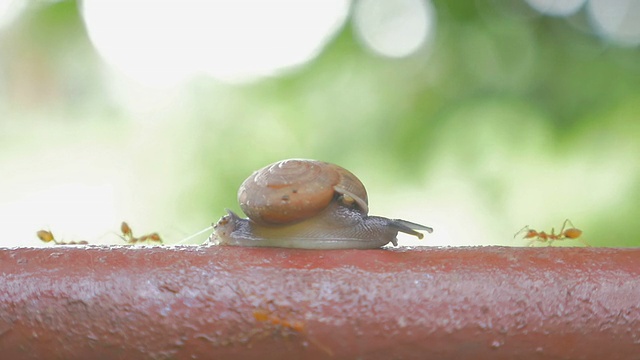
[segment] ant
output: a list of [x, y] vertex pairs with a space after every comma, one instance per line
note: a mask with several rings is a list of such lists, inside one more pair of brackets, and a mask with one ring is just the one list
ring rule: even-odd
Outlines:
[[[530, 229], [528, 225], [524, 227], [516, 233], [514, 235], [514, 239], [519, 234], [526, 230], [526, 233], [522, 239], [532, 239], [528, 245], [533, 246], [534, 241], [547, 242], [550, 246], [555, 240], [576, 239], [589, 248], [590, 246], [587, 242], [580, 238], [582, 230], [576, 228], [570, 220], [566, 218], [559, 233], [555, 235], [555, 230], [553, 227], [549, 235], [543, 231], [539, 232], [533, 229]], [[565, 229], [569, 223], [570, 227], [565, 230]]]
[[157, 242], [162, 244], [163, 242], [160, 236], [156, 232], [138, 237], [134, 236], [130, 227], [127, 223], [123, 221], [120, 228], [122, 234], [120, 237], [126, 242], [130, 244], [138, 243], [147, 241]]
[[292, 330], [296, 332], [302, 333], [305, 329], [305, 325], [302, 321], [290, 320], [282, 318], [275, 314], [270, 310], [258, 308], [253, 310], [253, 315], [255, 319], [260, 322], [264, 322], [269, 323], [275, 326], [284, 328]]
[[57, 245], [87, 245], [88, 243], [89, 242], [83, 240], [81, 241], [74, 241], [66, 242], [60, 241], [56, 239], [55, 238], [52, 232], [47, 230], [39, 230], [37, 233], [38, 238], [42, 241], [46, 243], [52, 242]]
[[268, 301], [264, 307], [255, 308], [252, 312], [254, 319], [259, 322], [264, 324], [273, 331], [280, 334], [281, 337], [286, 337], [292, 334], [300, 334], [306, 338], [311, 343], [330, 356], [333, 356], [333, 351], [328, 347], [312, 337], [308, 336], [304, 322], [300, 320], [296, 320], [289, 316], [282, 316], [284, 313], [292, 311], [277, 305], [272, 301]]

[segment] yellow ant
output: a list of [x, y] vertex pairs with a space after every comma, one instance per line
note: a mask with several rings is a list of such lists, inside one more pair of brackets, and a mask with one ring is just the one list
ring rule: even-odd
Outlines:
[[147, 241], [156, 242], [162, 244], [163, 242], [161, 238], [158, 233], [152, 233], [138, 237], [134, 236], [130, 227], [127, 223], [123, 221], [121, 225], [121, 231], [122, 235], [120, 237], [126, 242], [130, 244], [138, 243]]
[[[549, 234], [543, 231], [539, 232], [526, 226], [514, 234], [514, 238], [524, 231], [527, 230], [523, 238], [524, 239], [532, 239], [527, 246], [533, 246], [534, 242], [539, 241], [544, 243], [547, 242], [549, 246], [556, 240], [575, 239], [579, 241], [586, 246], [591, 247], [587, 242], [579, 238], [582, 234], [582, 230], [576, 228], [570, 220], [566, 218], [559, 233], [556, 235], [554, 227]], [[571, 227], [566, 229], [568, 223]]]
[[72, 241], [68, 242], [60, 241], [56, 239], [51, 231], [47, 230], [39, 230], [37, 233], [37, 237], [42, 241], [46, 243], [52, 242], [57, 245], [87, 245], [88, 243], [89, 242], [83, 240], [81, 241]]

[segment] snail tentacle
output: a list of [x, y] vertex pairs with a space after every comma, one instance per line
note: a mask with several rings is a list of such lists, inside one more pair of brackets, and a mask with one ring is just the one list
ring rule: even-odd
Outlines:
[[347, 203], [351, 202], [355, 202], [362, 211], [364, 214], [368, 214], [369, 210], [367, 202], [363, 199], [354, 193], [350, 191], [339, 186], [334, 187], [334, 189], [338, 194], [342, 194], [344, 198]]
[[395, 227], [401, 232], [416, 236], [421, 240], [425, 235], [415, 230], [420, 230], [425, 231], [429, 233], [433, 233], [433, 228], [429, 227], [419, 224], [400, 219], [393, 219], [390, 224], [390, 225]]

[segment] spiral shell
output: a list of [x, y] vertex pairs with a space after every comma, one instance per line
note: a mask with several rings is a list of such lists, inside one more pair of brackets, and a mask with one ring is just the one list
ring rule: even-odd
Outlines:
[[366, 189], [357, 177], [347, 170], [337, 165], [313, 160], [295, 159], [290, 159], [277, 162], [267, 166], [255, 172], [242, 183], [238, 192], [238, 200], [244, 213], [256, 223], [267, 225], [276, 225], [300, 222], [321, 212], [334, 200], [339, 199], [345, 204], [354, 206], [365, 215], [368, 213], [368, 203]]

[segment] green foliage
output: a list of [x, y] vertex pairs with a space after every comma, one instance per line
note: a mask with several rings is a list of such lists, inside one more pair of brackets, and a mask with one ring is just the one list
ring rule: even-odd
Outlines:
[[[177, 92], [149, 93], [119, 85], [118, 74], [107, 72], [88, 42], [75, 3], [66, 1], [31, 8], [17, 23], [3, 30], [0, 52], [0, 88], [5, 93], [0, 100], [0, 140], [14, 139], [34, 127], [56, 128], [49, 134], [56, 142], [41, 138], [29, 142], [30, 152], [48, 152], [52, 147], [72, 158], [98, 151], [113, 152], [114, 158], [99, 166], [113, 166], [126, 157], [126, 174], [106, 175], [105, 182], [117, 181], [137, 198], [124, 201], [120, 210], [150, 224], [166, 224], [167, 229], [179, 228], [181, 235], [217, 219], [226, 207], [238, 211], [234, 195], [240, 182], [254, 170], [276, 160], [293, 157], [315, 158], [337, 163], [360, 175], [371, 191], [374, 212], [398, 218], [405, 211], [415, 213], [414, 220], [434, 225], [436, 232], [450, 226], [449, 244], [521, 244], [511, 238], [514, 231], [526, 224], [546, 231], [570, 217], [593, 245], [638, 246], [640, 239], [626, 231], [640, 215], [640, 86], [640, 54], [637, 48], [621, 48], [581, 31], [563, 19], [552, 19], [529, 12], [525, 20], [492, 10], [492, 2], [434, 2], [439, 15], [434, 46], [404, 59], [386, 59], [371, 54], [356, 42], [349, 24], [313, 62], [283, 75], [244, 85], [227, 85], [208, 78], [195, 79]], [[23, 145], [13, 145], [0, 153], [0, 160], [27, 158]], [[28, 52], [44, 57], [23, 63], [27, 70], [14, 70]], [[68, 153], [79, 144], [87, 144], [86, 154]], [[21, 170], [25, 178], [35, 177], [35, 170]], [[43, 72], [38, 76], [20, 76], [35, 69]], [[450, 200], [464, 194], [465, 201]], [[460, 223], [461, 219], [475, 219], [470, 223]], [[473, 231], [481, 224], [484, 232]]]

